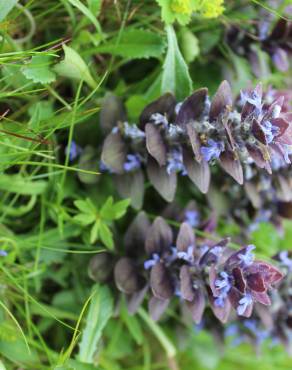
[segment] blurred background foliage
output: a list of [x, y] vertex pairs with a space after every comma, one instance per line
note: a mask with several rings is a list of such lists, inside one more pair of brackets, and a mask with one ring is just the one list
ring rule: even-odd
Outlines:
[[[242, 88], [262, 81], [265, 87], [271, 85], [280, 89], [291, 88], [291, 73], [277, 71], [266, 52], [255, 42], [261, 68], [256, 76], [248, 60], [235, 52], [226, 41], [225, 32], [228, 26], [250, 30], [265, 9], [279, 19], [291, 1], [276, 2], [277, 6], [268, 1], [173, 1], [172, 8], [167, 0], [150, 1], [124, 0], [1, 0], [0, 5], [0, 112], [3, 116], [0, 123], [0, 248], [3, 254], [0, 258], [0, 369], [110, 370], [207, 369], [291, 369], [291, 360], [281, 346], [272, 346], [268, 339], [259, 354], [248, 344], [235, 344], [231, 339], [224, 346], [208, 332], [183, 321], [173, 306], [160, 324], [153, 323], [142, 309], [134, 318], [129, 316], [123, 304], [118, 309], [110, 286], [94, 284], [87, 271], [91, 256], [105, 250], [119, 249], [121, 241], [115, 236], [123, 230], [135, 213], [127, 201], [120, 201], [112, 181], [100, 174], [98, 161], [102, 134], [99, 122], [104, 97], [113, 94], [122, 98], [126, 106], [129, 122], [135, 122], [144, 106], [165, 91], [173, 91], [180, 101], [197, 87], [208, 86], [211, 96], [225, 77], [231, 82], [235, 95]], [[271, 223], [260, 223], [251, 236], [251, 242], [257, 245], [259, 254], [269, 257], [280, 250], [292, 248], [292, 222], [286, 221], [281, 235]], [[147, 212], [158, 212], [162, 205], [146, 183]], [[235, 236], [241, 231], [237, 225], [222, 219], [217, 234]], [[186, 204], [185, 190], [180, 190], [177, 197], [179, 204]], [[84, 148], [79, 156], [78, 148]]]

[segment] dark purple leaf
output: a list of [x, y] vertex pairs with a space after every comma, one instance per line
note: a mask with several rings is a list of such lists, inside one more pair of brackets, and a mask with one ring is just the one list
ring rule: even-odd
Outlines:
[[209, 117], [211, 122], [215, 121], [221, 113], [222, 115], [227, 108], [228, 107], [232, 107], [232, 93], [231, 88], [228, 82], [227, 81], [223, 81], [220, 85], [214, 97], [213, 97], [210, 109]]
[[257, 120], [255, 119], [254, 118], [252, 125], [252, 133], [257, 140], [258, 140], [265, 145], [267, 144], [266, 136], [261, 126]]
[[278, 134], [277, 132], [276, 137], [282, 136], [288, 128], [289, 127], [289, 123], [284, 119], [279, 117], [280, 118], [275, 118], [271, 119], [271, 121], [272, 125], [277, 127], [278, 129]]
[[240, 292], [244, 294], [246, 290], [246, 283], [244, 279], [242, 270], [240, 268], [236, 267], [232, 270], [232, 274], [234, 278], [234, 285]]
[[146, 142], [146, 146], [148, 151], [152, 157], [156, 159], [156, 160], [160, 166], [164, 166], [166, 163], [167, 158], [166, 147], [164, 143], [161, 135], [158, 128], [154, 126], [154, 124], [149, 123], [145, 125]]
[[117, 173], [124, 173], [124, 164], [126, 160], [126, 156], [127, 152], [126, 146], [120, 133], [110, 133], [105, 140], [103, 146], [101, 157], [102, 162], [113, 171]]
[[119, 193], [121, 197], [126, 198], [130, 198], [132, 207], [136, 209], [141, 209], [143, 204], [144, 194], [144, 173], [139, 169], [132, 172], [125, 173], [121, 175], [115, 177], [115, 182]]
[[203, 113], [205, 109], [205, 104], [208, 92], [208, 88], [202, 88], [196, 91], [183, 102], [181, 106], [178, 114], [176, 120], [176, 124], [182, 126], [184, 126], [196, 120], [199, 120]]
[[145, 249], [148, 255], [152, 255], [154, 253], [161, 253], [166, 250], [172, 245], [173, 239], [172, 229], [165, 221], [162, 217], [157, 217], [154, 221], [147, 233], [147, 237], [145, 243]]
[[166, 167], [160, 167], [154, 159], [149, 158], [147, 166], [147, 172], [149, 179], [151, 183], [159, 194], [168, 202], [172, 202], [174, 198], [176, 190], [177, 184], [177, 174], [174, 172], [169, 175], [166, 170]]
[[284, 218], [291, 219], [292, 219], [292, 202], [286, 202], [280, 201], [277, 203], [277, 207], [279, 215]]
[[264, 305], [271, 305], [271, 301], [267, 293], [265, 292], [262, 293], [253, 291], [251, 293], [254, 300]]
[[174, 292], [174, 289], [171, 277], [167, 269], [164, 265], [163, 263], [159, 262], [151, 269], [150, 276], [150, 285], [153, 293], [156, 298], [161, 299], [168, 299], [172, 297]]

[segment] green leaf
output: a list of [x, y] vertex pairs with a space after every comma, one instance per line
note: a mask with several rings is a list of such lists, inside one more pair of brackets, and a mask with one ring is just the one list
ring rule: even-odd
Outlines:
[[109, 228], [106, 224], [101, 222], [100, 225], [99, 234], [100, 232], [100, 237], [102, 241], [109, 249], [113, 249], [114, 244], [111, 230]]
[[90, 10], [95, 17], [97, 17], [100, 13], [102, 2], [102, 0], [87, 0], [88, 6]]
[[100, 211], [100, 215], [102, 219], [109, 220], [109, 221], [113, 220], [115, 216], [115, 212], [113, 209], [113, 199], [112, 197], [108, 197], [106, 201], [103, 205]]
[[131, 59], [140, 58], [158, 57], [162, 55], [164, 51], [165, 47], [165, 43], [162, 37], [158, 34], [152, 32], [141, 30], [125, 30], [122, 34], [120, 38], [117, 36], [111, 39], [107, 42], [93, 49], [94, 53], [108, 53], [114, 55], [120, 56]]
[[65, 45], [63, 45], [65, 56], [64, 60], [55, 66], [54, 69], [59, 75], [73, 79], [79, 81], [84, 80], [90, 87], [94, 88], [96, 87], [96, 83], [91, 75], [89, 70], [86, 64], [79, 54], [73, 49]]
[[270, 223], [262, 222], [257, 225], [257, 229], [251, 233], [251, 243], [257, 247], [257, 251], [260, 252], [266, 256], [270, 256], [276, 253], [279, 249], [280, 237], [278, 232], [274, 225]]
[[79, 11], [83, 13], [94, 25], [95, 26], [97, 31], [101, 32], [101, 29], [99, 23], [96, 18], [96, 15], [92, 13], [90, 9], [85, 6], [80, 0], [69, 0], [70, 3], [74, 6], [79, 9]]
[[4, 174], [0, 175], [0, 190], [8, 191], [14, 193], [24, 195], [36, 195], [41, 194], [45, 191], [47, 186], [47, 182], [42, 180], [34, 181], [30, 181], [26, 178], [22, 177], [22, 176], [17, 174], [15, 175], [7, 175]]
[[188, 68], [184, 60], [178, 47], [177, 41], [174, 29], [170, 26], [166, 27], [168, 42], [168, 49], [163, 68], [161, 88], [161, 93], [171, 92], [176, 96], [179, 101], [182, 100], [191, 93], [192, 89], [192, 81], [189, 74]]
[[38, 83], [47, 84], [53, 82], [56, 78], [56, 74], [50, 70], [50, 67], [51, 57], [46, 55], [38, 55], [32, 57], [30, 62], [24, 67], [22, 68], [22, 72], [24, 76], [28, 79], [33, 80], [33, 82]]
[[88, 214], [82, 213], [73, 217], [74, 221], [75, 221], [83, 225], [84, 226], [88, 225], [94, 222], [95, 220], [95, 215], [91, 214]]
[[182, 53], [187, 63], [191, 63], [192, 62], [198, 57], [200, 53], [199, 44], [198, 38], [187, 28], [183, 28], [180, 33], [180, 41]]
[[100, 286], [96, 285], [94, 288], [94, 292], [91, 300], [88, 313], [86, 319], [86, 325], [83, 331], [80, 345], [79, 349], [78, 360], [82, 362], [89, 363], [94, 363], [94, 355], [96, 350], [104, 328], [108, 321], [112, 315], [113, 311], [113, 299], [110, 291], [108, 287], [104, 286]]
[[88, 201], [88, 200], [78, 200], [74, 201], [75, 208], [76, 206], [81, 212], [89, 214], [96, 213], [96, 210], [93, 210]]
[[0, 21], [1, 23], [16, 4], [17, 4], [18, 0], [5, 0], [0, 2]]
[[131, 201], [130, 199], [125, 199], [118, 202], [113, 205], [114, 217], [114, 219], [118, 219], [122, 217], [126, 212], [129, 205], [130, 205]]
[[92, 227], [90, 233], [90, 243], [92, 244], [97, 240], [99, 233], [101, 224], [100, 220], [97, 220]]
[[137, 344], [140, 345], [143, 343], [143, 334], [141, 326], [137, 318], [137, 316], [129, 315], [128, 311], [124, 304], [122, 309], [121, 312], [121, 316], [129, 331]]

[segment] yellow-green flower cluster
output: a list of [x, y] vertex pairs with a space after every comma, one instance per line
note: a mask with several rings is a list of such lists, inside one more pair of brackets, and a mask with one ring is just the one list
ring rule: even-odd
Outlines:
[[224, 9], [224, 0], [156, 0], [162, 9], [162, 18], [164, 22], [168, 24], [178, 21], [180, 24], [185, 25], [190, 22], [192, 14], [195, 13], [199, 14], [205, 18], [215, 18], [219, 16], [223, 13]]

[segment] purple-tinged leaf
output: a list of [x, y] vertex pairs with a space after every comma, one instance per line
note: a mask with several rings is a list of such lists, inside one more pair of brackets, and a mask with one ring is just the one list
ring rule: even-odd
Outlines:
[[124, 239], [124, 244], [127, 251], [135, 253], [135, 251], [140, 251], [144, 249], [144, 244], [149, 231], [151, 225], [149, 220], [145, 212], [142, 211], [138, 213], [138, 214], [130, 225], [125, 234]]
[[225, 152], [221, 153], [219, 161], [223, 169], [231, 176], [241, 185], [242, 185], [244, 180], [243, 177], [243, 171], [241, 163], [239, 160], [234, 158], [234, 153], [230, 151], [223, 151]]
[[243, 274], [242, 269], [236, 267], [232, 270], [232, 274], [234, 279], [234, 286], [243, 294], [245, 294], [246, 290], [246, 283]]
[[205, 109], [206, 101], [208, 92], [208, 88], [202, 88], [196, 91], [183, 102], [176, 118], [176, 124], [183, 127], [188, 124], [194, 121], [199, 120], [203, 113]]
[[155, 321], [158, 321], [161, 317], [167, 308], [170, 302], [170, 300], [168, 299], [163, 300], [159, 299], [154, 296], [149, 300], [149, 305], [148, 307], [151, 318]]
[[257, 120], [255, 119], [253, 119], [252, 127], [251, 129], [252, 133], [256, 139], [260, 141], [262, 144], [266, 145], [267, 143], [266, 136], [261, 126]]
[[126, 113], [125, 108], [120, 98], [108, 92], [102, 101], [100, 112], [100, 125], [102, 130], [104, 134], [109, 134], [114, 127], [117, 126], [119, 121], [124, 122], [126, 119]]
[[131, 294], [139, 291], [145, 284], [144, 280], [139, 274], [137, 267], [132, 259], [126, 257], [122, 257], [116, 264], [114, 270], [114, 276], [116, 285], [119, 290], [127, 294]]
[[255, 261], [252, 265], [247, 268], [246, 270], [248, 274], [253, 274], [260, 273], [263, 279], [265, 284], [268, 288], [275, 284], [279, 283], [283, 278], [283, 275], [280, 270], [270, 264], [266, 262], [260, 261]]
[[197, 161], [200, 162], [201, 162], [202, 158], [201, 149], [201, 145], [200, 140], [197, 133], [195, 128], [192, 124], [188, 124], [186, 128], [187, 130], [187, 134], [189, 138], [193, 152]]
[[226, 298], [224, 303], [224, 307], [216, 306], [215, 301], [216, 298], [214, 297], [213, 296], [211, 289], [207, 289], [208, 293], [208, 296], [213, 313], [222, 323], [226, 323], [228, 321], [231, 311], [231, 306], [230, 302], [228, 298]]
[[145, 249], [148, 255], [152, 255], [154, 253], [161, 253], [172, 245], [173, 239], [172, 229], [171, 228], [162, 217], [157, 217], [153, 223], [148, 231], [145, 243]]
[[154, 159], [149, 158], [147, 166], [147, 173], [150, 181], [153, 186], [160, 195], [168, 202], [172, 202], [174, 198], [176, 190], [177, 184], [177, 175], [175, 172], [168, 174], [165, 167], [160, 167]]
[[192, 302], [186, 302], [187, 306], [191, 313], [193, 319], [195, 323], [200, 323], [202, 319], [206, 304], [205, 296], [202, 287], [198, 287], [195, 291], [195, 296]]
[[144, 174], [139, 168], [138, 170], [126, 173], [115, 177], [115, 182], [119, 193], [121, 197], [126, 198], [130, 198], [132, 207], [138, 210], [142, 208], [144, 196]]
[[153, 114], [158, 113], [165, 115], [168, 120], [170, 120], [173, 118], [175, 109], [176, 101], [175, 97], [171, 94], [167, 93], [145, 107], [141, 114], [139, 118], [139, 121], [142, 129], [145, 125], [151, 121], [150, 119]]
[[183, 300], [184, 299], [188, 301], [193, 301], [195, 297], [195, 293], [193, 288], [193, 284], [192, 277], [189, 266], [185, 265], [183, 265], [180, 270], [180, 289]]
[[252, 146], [247, 144], [246, 146], [248, 151], [248, 152], [254, 161], [256, 165], [260, 168], [265, 168], [266, 166], [266, 162], [261, 151], [258, 149]]
[[153, 293], [156, 298], [161, 299], [168, 299], [172, 297], [174, 292], [174, 289], [170, 274], [164, 264], [160, 262], [159, 262], [151, 269], [150, 276], [150, 285]]
[[145, 125], [146, 142], [146, 146], [148, 151], [152, 157], [156, 159], [156, 160], [160, 166], [164, 166], [166, 164], [167, 156], [166, 147], [164, 143], [161, 135], [158, 128], [154, 126], [154, 124], [149, 123]]
[[178, 251], [188, 252], [187, 251], [190, 246], [195, 246], [195, 236], [192, 227], [186, 222], [185, 222], [181, 224], [177, 238], [176, 244]]
[[[239, 290], [234, 287], [232, 287], [228, 293], [228, 297], [231, 304], [234, 309], [237, 310], [241, 302], [240, 301], [246, 296], [239, 291]], [[248, 304], [245, 309], [240, 316], [249, 317], [251, 316], [253, 310], [254, 304], [253, 300], [251, 303], [252, 304]]]
[[118, 132], [116, 133], [110, 133], [105, 140], [103, 146], [101, 157], [102, 162], [109, 168], [113, 171], [117, 173], [124, 173], [124, 164], [126, 160], [126, 155], [127, 153], [126, 146], [120, 133]]
[[267, 290], [267, 286], [266, 288], [262, 275], [258, 272], [259, 273], [248, 274], [246, 280], [247, 278], [247, 284], [248, 286], [252, 291], [259, 292], [261, 293], [266, 291]]
[[251, 291], [252, 296], [254, 300], [264, 305], [271, 305], [271, 301], [267, 293], [265, 292], [262, 293], [260, 292]]
[[228, 107], [232, 107], [232, 93], [231, 88], [228, 82], [227, 81], [223, 81], [220, 85], [211, 103], [209, 117], [211, 122], [215, 121], [218, 117], [220, 115], [225, 112], [225, 111]]
[[149, 286], [148, 285], [144, 285], [146, 286], [139, 291], [131, 295], [127, 295], [126, 298], [128, 311], [130, 315], [132, 315], [136, 313], [142, 303], [149, 288]]
[[208, 163], [204, 160], [203, 160], [199, 163], [188, 150], [184, 150], [183, 153], [183, 161], [187, 171], [187, 173], [189, 177], [202, 193], [206, 194], [208, 191], [210, 183], [210, 169]]
[[280, 137], [285, 133], [289, 126], [289, 124], [285, 119], [278, 117], [280, 118], [275, 118], [271, 119], [271, 124], [279, 129], [276, 135], [274, 136], [279, 137]]

